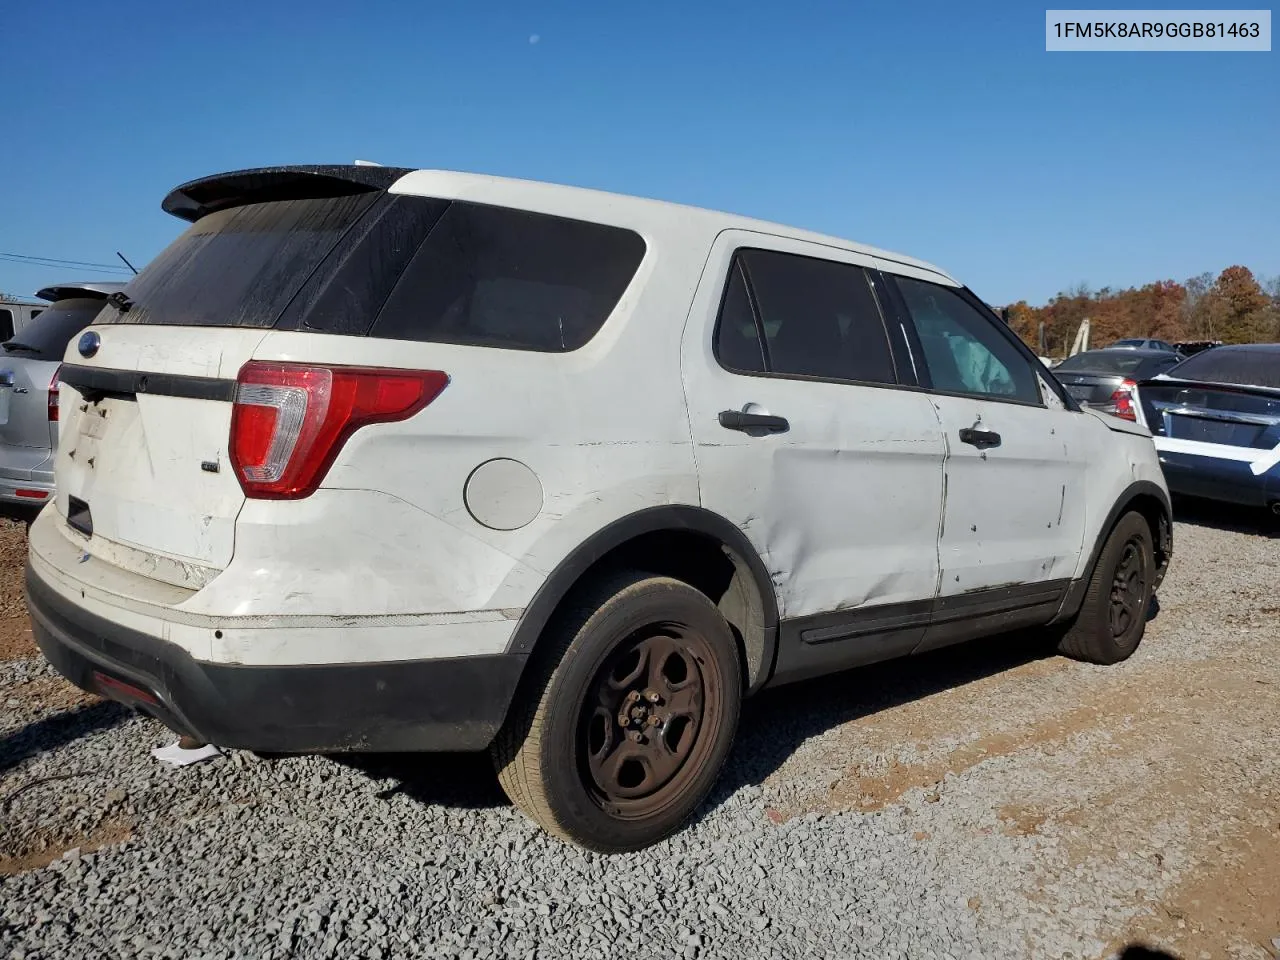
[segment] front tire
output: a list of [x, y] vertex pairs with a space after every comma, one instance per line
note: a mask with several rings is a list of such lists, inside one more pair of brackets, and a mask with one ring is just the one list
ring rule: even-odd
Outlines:
[[1107, 539], [1091, 577], [1080, 612], [1059, 643], [1059, 652], [1072, 658], [1100, 664], [1113, 664], [1126, 659], [1136, 650], [1143, 636], [1151, 602], [1156, 568], [1151, 530], [1145, 518], [1138, 512], [1132, 511], [1122, 516]]
[[731, 748], [738, 720], [742, 683], [736, 642], [724, 617], [705, 595], [683, 582], [632, 570], [584, 588], [548, 629], [507, 721], [491, 749], [503, 790], [520, 810], [551, 833], [591, 850], [610, 853], [642, 849], [675, 832], [706, 798]]

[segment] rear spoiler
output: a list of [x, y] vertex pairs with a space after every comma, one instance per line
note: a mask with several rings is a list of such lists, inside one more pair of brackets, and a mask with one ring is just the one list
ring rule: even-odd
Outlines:
[[82, 283], [70, 282], [43, 287], [35, 294], [38, 298], [52, 302], [74, 298], [96, 298], [105, 299], [117, 292], [123, 290], [126, 284], [117, 282], [86, 282]]
[[409, 168], [356, 165], [288, 165], [242, 170], [213, 175], [188, 182], [172, 190], [162, 202], [162, 210], [191, 223], [217, 211], [259, 202], [336, 197], [385, 190], [406, 173], [412, 172]]

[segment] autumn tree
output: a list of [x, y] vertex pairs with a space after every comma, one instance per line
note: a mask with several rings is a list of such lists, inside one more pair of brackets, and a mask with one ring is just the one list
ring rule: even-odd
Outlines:
[[1227, 268], [1219, 275], [1209, 293], [1209, 310], [1218, 339], [1231, 343], [1247, 343], [1269, 338], [1269, 308], [1272, 302], [1248, 268], [1236, 265]]

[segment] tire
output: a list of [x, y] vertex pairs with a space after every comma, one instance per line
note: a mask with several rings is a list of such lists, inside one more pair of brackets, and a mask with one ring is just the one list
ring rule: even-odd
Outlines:
[[544, 634], [506, 723], [490, 749], [501, 785], [516, 807], [551, 834], [602, 854], [633, 851], [653, 844], [678, 830], [708, 795], [730, 751], [738, 722], [742, 685], [737, 643], [724, 617], [705, 595], [681, 581], [631, 570], [591, 584], [572, 598]]
[[1113, 664], [1125, 660], [1135, 652], [1143, 636], [1153, 593], [1152, 587], [1156, 571], [1152, 534], [1146, 518], [1132, 510], [1122, 516], [1110, 533], [1092, 573], [1082, 606], [1075, 620], [1059, 642], [1058, 652], [1076, 659], [1101, 664]]

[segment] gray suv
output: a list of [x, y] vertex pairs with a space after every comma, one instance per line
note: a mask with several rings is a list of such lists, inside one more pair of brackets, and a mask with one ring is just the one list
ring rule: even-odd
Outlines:
[[71, 283], [43, 288], [36, 295], [52, 303], [0, 346], [0, 503], [21, 507], [39, 508], [51, 498], [54, 487], [53, 465], [58, 436], [58, 371], [68, 344], [88, 326], [110, 296], [124, 287], [121, 283]]

